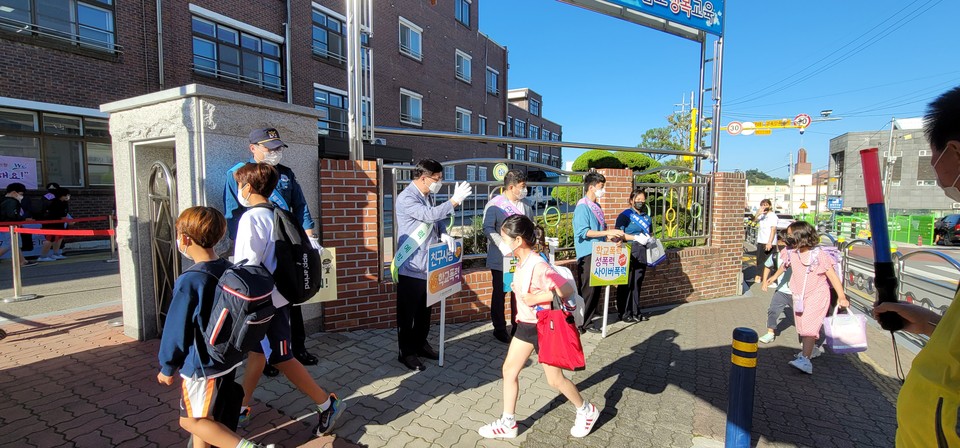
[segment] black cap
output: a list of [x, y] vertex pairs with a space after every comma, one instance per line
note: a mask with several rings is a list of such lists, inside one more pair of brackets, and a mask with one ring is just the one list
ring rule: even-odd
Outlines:
[[251, 144], [261, 144], [270, 150], [274, 150], [288, 146], [280, 140], [279, 132], [273, 128], [264, 128], [262, 129], [257, 129], [251, 132], [249, 136], [249, 140]]

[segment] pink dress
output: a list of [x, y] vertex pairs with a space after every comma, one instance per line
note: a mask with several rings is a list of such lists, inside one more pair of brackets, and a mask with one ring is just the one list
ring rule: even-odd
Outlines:
[[517, 296], [517, 306], [516, 321], [524, 323], [537, 324], [536, 312], [540, 309], [551, 309], [550, 300], [538, 306], [527, 306], [523, 298], [529, 294], [535, 294], [556, 289], [566, 283], [566, 279], [558, 273], [540, 256], [532, 253], [517, 270], [514, 277], [513, 290]]
[[[796, 250], [783, 250], [780, 254], [781, 259], [788, 260], [787, 266], [792, 266], [793, 272], [789, 284], [795, 299], [802, 298], [804, 307], [802, 313], [794, 315], [797, 331], [800, 336], [818, 337], [823, 321], [827, 314], [830, 304], [830, 286], [825, 272], [834, 268], [835, 261], [823, 251], [811, 250], [802, 253]], [[815, 264], [812, 258], [816, 251], [817, 259]]]

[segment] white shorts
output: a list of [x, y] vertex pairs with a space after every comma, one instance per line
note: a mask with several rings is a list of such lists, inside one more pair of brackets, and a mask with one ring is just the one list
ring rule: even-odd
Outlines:
[[180, 405], [180, 416], [192, 418], [211, 418], [213, 409], [217, 399], [222, 377], [210, 378], [201, 378], [183, 378], [182, 389], [182, 397]]

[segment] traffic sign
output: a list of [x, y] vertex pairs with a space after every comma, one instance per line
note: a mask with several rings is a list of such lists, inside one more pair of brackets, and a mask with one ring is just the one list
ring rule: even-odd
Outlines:
[[755, 135], [771, 135], [772, 131], [773, 130], [764, 128], [762, 129], [756, 129]]
[[827, 209], [831, 211], [839, 211], [843, 209], [843, 198], [838, 196], [827, 197]]
[[497, 163], [493, 168], [493, 176], [496, 181], [503, 181], [509, 169], [507, 165], [503, 163]]
[[807, 202], [802, 202], [800, 206], [800, 209], [804, 210], [809, 208], [808, 207], [806, 203]]
[[727, 132], [731, 135], [737, 135], [741, 133], [742, 129], [742, 123], [741, 123], [737, 121], [731, 121], [727, 126]]
[[744, 135], [750, 135], [754, 134], [756, 126], [753, 122], [743, 122], [741, 125], [741, 134]]
[[809, 115], [801, 113], [794, 118], [793, 124], [800, 128], [804, 128], [810, 125], [812, 121], [811, 117]]

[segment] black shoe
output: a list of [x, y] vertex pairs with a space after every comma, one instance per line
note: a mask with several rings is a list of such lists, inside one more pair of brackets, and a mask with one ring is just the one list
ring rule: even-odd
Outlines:
[[581, 335], [586, 333], [587, 331], [588, 330], [584, 327], [579, 327], [578, 330]]
[[511, 341], [511, 337], [506, 330], [494, 330], [493, 334], [495, 338], [501, 342], [506, 343], [510, 343]]
[[429, 344], [425, 344], [418, 352], [418, 355], [421, 357], [432, 360], [439, 360], [439, 355]]
[[319, 359], [306, 351], [302, 351], [294, 354], [294, 356], [302, 365], [309, 366], [317, 365], [319, 363]]
[[398, 361], [399, 361], [411, 370], [416, 371], [422, 371], [426, 369], [426, 366], [424, 366], [418, 357], [414, 355], [410, 355], [405, 357], [401, 355], [398, 357]]
[[635, 317], [632, 315], [627, 315], [627, 316], [622, 318], [621, 321], [624, 322], [629, 323], [633, 323], [637, 321]]
[[602, 333], [602, 329], [598, 327], [594, 326], [587, 329], [588, 332], [593, 333], [598, 333], [596, 334]]
[[275, 377], [279, 375], [280, 371], [275, 367], [269, 364], [265, 364], [263, 371], [263, 374], [269, 377]]
[[650, 318], [650, 314], [646, 313], [640, 313], [639, 315], [635, 316], [635, 321], [637, 322], [648, 321]]

